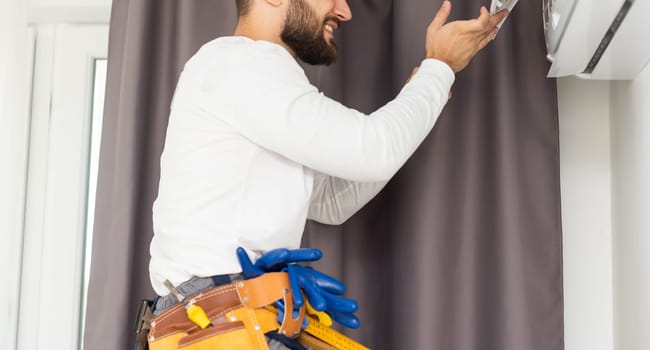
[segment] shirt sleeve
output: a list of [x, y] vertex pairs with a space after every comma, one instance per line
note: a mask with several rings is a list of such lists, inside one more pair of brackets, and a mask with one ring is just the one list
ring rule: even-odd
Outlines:
[[453, 71], [443, 62], [431, 59], [423, 60], [419, 70], [403, 88], [396, 98], [376, 111], [368, 115], [347, 107], [325, 96], [309, 83], [302, 70], [295, 62], [289, 64], [280, 57], [265, 57], [246, 69], [234, 70], [227, 78], [220, 81], [221, 87], [212, 90], [220, 93], [202, 96], [203, 106], [211, 114], [219, 115], [237, 131], [254, 143], [319, 172], [339, 178], [359, 182], [384, 182], [394, 175], [416, 149], [430, 131], [448, 99], [448, 93], [454, 80]]
[[342, 179], [330, 176], [320, 173], [314, 173], [314, 178], [313, 191], [307, 218], [321, 223], [333, 225], [338, 225], [343, 223], [359, 210], [380, 192], [387, 182], [356, 182]]

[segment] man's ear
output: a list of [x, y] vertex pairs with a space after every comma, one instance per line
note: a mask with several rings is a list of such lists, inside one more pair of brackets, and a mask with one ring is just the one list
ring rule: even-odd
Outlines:
[[263, 0], [273, 6], [277, 7], [281, 5], [283, 1], [284, 0]]

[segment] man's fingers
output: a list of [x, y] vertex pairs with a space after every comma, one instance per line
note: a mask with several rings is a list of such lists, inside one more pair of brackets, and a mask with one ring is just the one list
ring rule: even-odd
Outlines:
[[491, 16], [490, 15], [487, 24], [487, 29], [482, 32], [487, 35], [481, 38], [479, 45], [479, 49], [481, 49], [487, 45], [496, 35], [497, 30], [498, 32], [497, 24], [501, 22], [509, 13], [508, 9], [504, 9]]
[[430, 25], [430, 28], [437, 30], [443, 26], [446, 22], [450, 14], [451, 10], [451, 2], [447, 0], [444, 0], [443, 3], [441, 7], [436, 14]]
[[475, 26], [476, 32], [483, 34], [487, 33], [492, 31], [495, 26], [508, 15], [509, 11], [505, 9], [502, 10], [491, 16], [489, 12], [485, 7], [481, 7], [480, 14], [474, 21], [477, 25]]
[[478, 17], [467, 21], [471, 23], [471, 31], [477, 34], [482, 35], [490, 31], [498, 22], [492, 24], [493, 18], [497, 15], [491, 16], [488, 10], [483, 5], [480, 9], [480, 13]]
[[481, 50], [486, 46], [495, 38], [498, 31], [498, 27], [494, 27], [492, 31], [491, 31], [483, 38], [479, 44], [478, 50], [480, 51]]
[[495, 26], [509, 14], [509, 11], [506, 9], [504, 9], [500, 11], [489, 17], [489, 27], [491, 28]]
[[500, 11], [493, 15], [489, 15], [486, 8], [481, 7], [481, 15], [477, 20], [481, 27], [480, 42], [479, 40], [478, 50], [480, 50], [486, 46], [489, 42], [493, 40], [498, 30], [497, 25], [502, 20], [508, 15], [509, 12], [506, 8]]
[[489, 26], [490, 16], [490, 14], [486, 7], [482, 6], [481, 6], [480, 10], [480, 14], [478, 18], [477, 19], [478, 23], [480, 24], [482, 28], [485, 28]]

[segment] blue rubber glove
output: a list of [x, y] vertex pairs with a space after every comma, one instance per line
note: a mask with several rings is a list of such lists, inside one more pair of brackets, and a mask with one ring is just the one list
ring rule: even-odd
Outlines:
[[264, 254], [253, 264], [245, 250], [239, 246], [236, 251], [238, 259], [242, 268], [242, 271], [245, 279], [249, 279], [257, 277], [268, 272], [279, 272], [284, 270], [290, 264], [302, 262], [306, 262], [317, 261], [322, 257], [322, 253], [319, 249], [307, 248], [289, 250], [284, 248], [276, 249], [270, 251]]
[[343, 282], [312, 268], [290, 263], [287, 268], [294, 298], [294, 304], [298, 307], [303, 305], [304, 301], [301, 293], [296, 293], [296, 288], [302, 289], [313, 308], [318, 311], [324, 311], [336, 322], [348, 328], [358, 328], [360, 325], [360, 320], [352, 314], [358, 310], [358, 304], [355, 300], [341, 297], [345, 290]]
[[[352, 314], [358, 310], [358, 304], [355, 300], [341, 297], [345, 290], [344, 283], [330, 276], [320, 272], [312, 268], [299, 265], [296, 263], [315, 261], [322, 257], [322, 252], [317, 249], [307, 248], [291, 250], [285, 249], [275, 249], [264, 254], [253, 264], [245, 250], [239, 246], [236, 252], [245, 278], [248, 279], [257, 277], [267, 272], [288, 271], [290, 283], [294, 297], [294, 306], [299, 309], [304, 303], [302, 291], [304, 291], [310, 303], [315, 310], [326, 312], [335, 321], [348, 328], [357, 328], [361, 325], [359, 319]], [[282, 310], [284, 306], [275, 304]]]

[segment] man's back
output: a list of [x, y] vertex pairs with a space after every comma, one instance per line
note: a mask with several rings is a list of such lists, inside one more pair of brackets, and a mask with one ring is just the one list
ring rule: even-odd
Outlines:
[[[160, 294], [165, 294], [164, 279], [179, 283], [193, 276], [206, 276], [230, 273], [240, 268], [234, 255], [235, 247], [242, 246], [254, 251], [265, 251], [279, 246], [295, 248], [299, 246], [312, 192], [313, 172], [308, 168], [253, 143], [227, 122], [241, 105], [256, 103], [255, 96], [247, 95], [249, 79], [239, 79], [256, 68], [252, 67], [263, 60], [267, 66], [271, 60], [277, 65], [276, 71], [292, 71], [296, 73], [282, 75], [288, 85], [310, 87], [304, 74], [293, 58], [281, 46], [240, 37], [223, 37], [206, 44], [185, 66], [174, 97], [161, 165], [161, 178], [159, 192], [153, 210], [155, 236], [151, 246], [151, 261], [150, 270], [155, 289]], [[258, 76], [255, 83], [263, 86], [271, 77]]]

